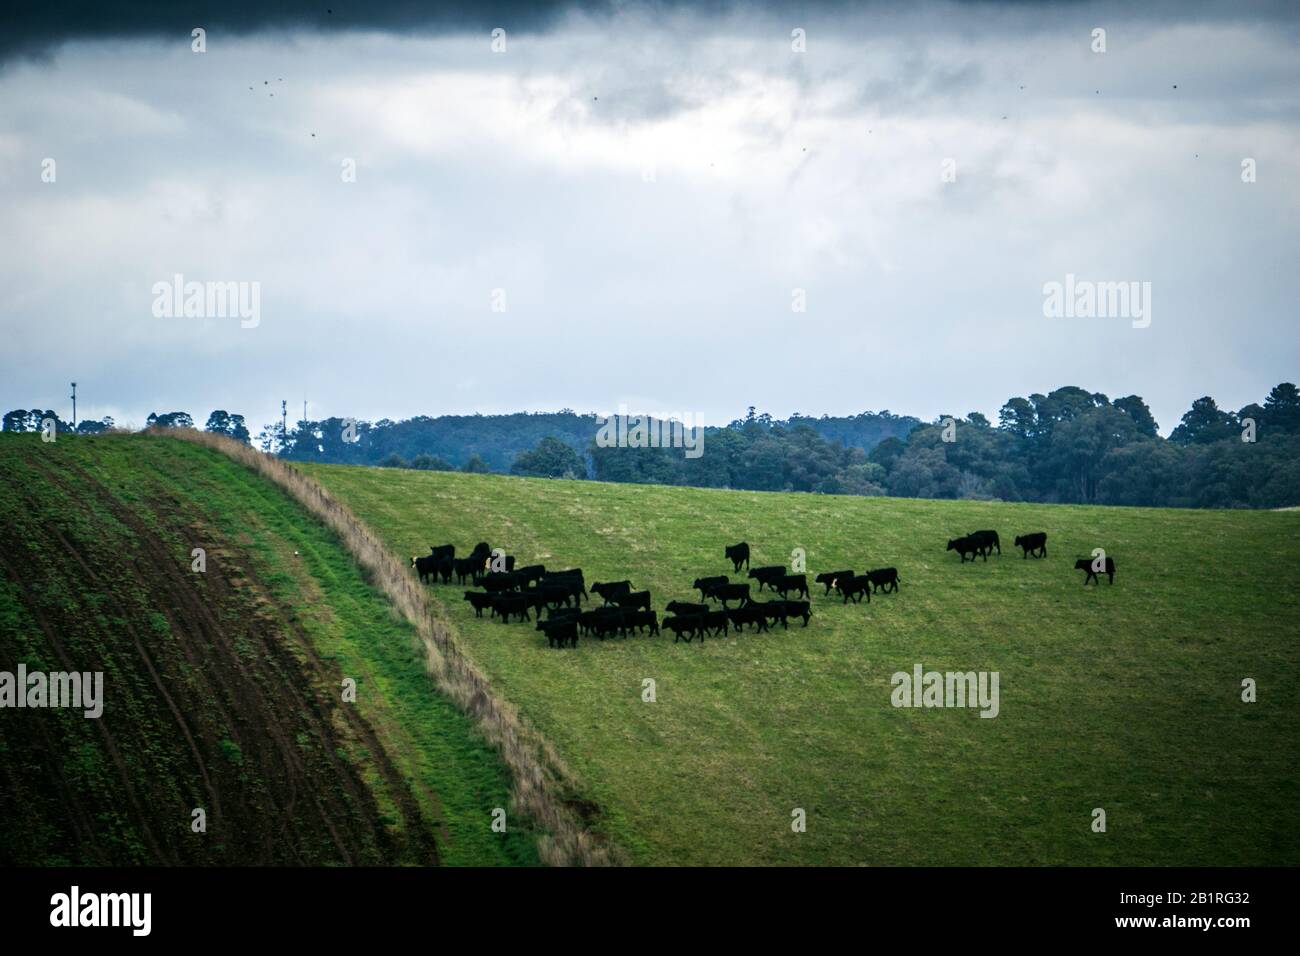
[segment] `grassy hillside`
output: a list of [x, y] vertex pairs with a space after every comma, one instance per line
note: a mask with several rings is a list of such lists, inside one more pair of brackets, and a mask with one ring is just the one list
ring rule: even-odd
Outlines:
[[[537, 862], [533, 836], [520, 825], [504, 836], [489, 831], [491, 808], [508, 805], [508, 783], [499, 761], [452, 706], [433, 692], [406, 626], [366, 581], [335, 537], [272, 484], [212, 451], [168, 438], [141, 436], [78, 437], [44, 445], [36, 436], [0, 434], [0, 670], [104, 670], [106, 703], [99, 721], [64, 710], [0, 710], [0, 862], [8, 864], [232, 864], [411, 863], [488, 864]], [[191, 809], [207, 811], [207, 834], [191, 833]], [[357, 680], [356, 704], [341, 701], [343, 677]], [[207, 550], [206, 572], [191, 571], [191, 549]]]
[[[556, 746], [602, 809], [605, 832], [644, 863], [1007, 864], [1300, 864], [1294, 820], [1300, 807], [1294, 763], [1300, 732], [1295, 700], [1300, 687], [1300, 514], [1119, 509], [770, 494], [307, 465], [403, 556], [449, 540], [464, 549], [483, 538], [530, 563], [585, 568], [588, 580], [627, 578], [653, 591], [657, 610], [672, 598], [691, 599], [690, 583], [698, 573], [729, 573], [722, 546], [747, 539], [757, 564], [788, 562], [792, 548], [805, 548], [809, 571], [897, 565], [903, 589], [857, 608], [818, 596], [811, 626], [685, 645], [666, 637], [581, 642], [576, 651], [551, 651], [532, 627], [475, 620], [458, 587], [436, 588], [467, 645], [492, 678]], [[889, 675], [918, 663], [927, 669], [1000, 672], [1001, 716], [981, 720], [975, 710], [893, 708]], [[963, 566], [943, 547], [948, 536], [993, 527], [1004, 537], [1005, 555]], [[1084, 588], [1072, 561], [1101, 546], [1118, 562], [1117, 584]], [[1017, 532], [1049, 531], [1049, 559], [1024, 561], [1009, 544]], [[1258, 681], [1258, 703], [1239, 699], [1246, 676]], [[807, 811], [807, 833], [791, 832], [792, 809]], [[642, 702], [643, 678], [657, 681], [657, 703]], [[1091, 832], [1092, 810], [1107, 813], [1107, 833]]]

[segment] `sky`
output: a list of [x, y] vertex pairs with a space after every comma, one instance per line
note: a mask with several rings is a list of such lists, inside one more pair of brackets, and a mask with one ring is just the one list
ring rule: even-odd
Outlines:
[[[1067, 385], [1147, 399], [1165, 435], [1202, 394], [1234, 410], [1297, 378], [1300, 239], [1300, 15], [1295, 4], [1153, 4], [1139, 17], [1117, 3], [720, 4], [439, 6], [429, 15], [404, 2], [337, 7], [287, 3], [273, 19], [224, 4], [218, 13], [154, 3], [71, 17], [35, 4], [0, 35], [0, 406], [70, 411], [68, 382], [78, 381], [78, 415], [140, 425], [150, 411], [241, 412], [255, 429], [289, 413], [364, 419], [521, 411], [690, 413], [722, 425], [753, 405], [778, 417], [886, 409], [925, 418], [979, 411], [993, 419], [1006, 399]], [[1134, 281], [1150, 295], [1147, 316], [1045, 316], [1045, 285]], [[232, 281], [258, 293], [258, 317], [159, 315], [159, 285]], [[205, 52], [193, 51], [192, 26], [205, 28]]]

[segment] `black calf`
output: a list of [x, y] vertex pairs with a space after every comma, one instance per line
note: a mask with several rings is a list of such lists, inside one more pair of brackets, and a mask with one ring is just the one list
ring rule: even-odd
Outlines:
[[762, 591], [765, 584], [775, 579], [782, 577], [787, 573], [785, 567], [781, 566], [765, 566], [750, 571], [748, 578], [758, 580], [759, 591]]
[[411, 564], [416, 570], [421, 582], [425, 583], [428, 577], [432, 576], [436, 579], [438, 567], [438, 560], [431, 556], [425, 557], [412, 556], [411, 560]]
[[830, 591], [838, 579], [844, 579], [851, 578], [855, 575], [852, 569], [823, 573], [816, 576], [815, 583], [821, 583], [825, 585], [825, 595], [829, 595]]
[[706, 597], [709, 599], [719, 601], [725, 609], [730, 601], [739, 601], [742, 605], [749, 600], [749, 585], [740, 583], [734, 584], [729, 583], [716, 586], [709, 591]]
[[896, 592], [899, 588], [899, 576], [896, 568], [890, 567], [868, 571], [867, 576], [872, 586], [873, 593], [883, 586], [887, 592], [892, 591]]
[[698, 578], [693, 582], [693, 587], [701, 592], [701, 600], [707, 598], [711, 589], [720, 585], [728, 584], [729, 580], [726, 576], [713, 576]]
[[591, 592], [599, 595], [603, 598], [606, 605], [611, 604], [614, 596], [622, 594], [630, 593], [631, 589], [630, 581], [625, 580], [616, 582], [596, 582], [590, 587]]
[[980, 531], [972, 532], [968, 537], [978, 543], [985, 550], [986, 555], [992, 553], [995, 546], [1000, 557], [1001, 553], [998, 533], [994, 530], [982, 530]]
[[749, 567], [750, 553], [749, 544], [742, 542], [736, 545], [726, 546], [725, 551], [725, 557], [733, 562], [735, 573], [740, 571], [742, 564], [747, 568]]
[[869, 604], [871, 599], [871, 583], [869, 575], [859, 575], [846, 578], [837, 579], [834, 586], [842, 595], [844, 599], [842, 603], [847, 604], [851, 598], [856, 605], [862, 596], [866, 597]]
[[805, 573], [796, 575], [784, 575], [770, 583], [771, 588], [781, 594], [782, 598], [786, 598], [792, 590], [806, 599], [810, 596]]
[[1046, 542], [1047, 536], [1045, 532], [1039, 532], [1026, 535], [1017, 536], [1014, 541], [1014, 545], [1023, 548], [1022, 558], [1027, 558], [1032, 552], [1037, 557], [1046, 557]]
[[647, 590], [638, 592], [627, 592], [615, 594], [611, 597], [611, 603], [621, 608], [633, 610], [641, 609], [649, 611], [651, 606], [651, 593]]
[[1115, 570], [1115, 561], [1111, 558], [1106, 556], [1104, 569], [1096, 569], [1093, 563], [1099, 559], [1077, 559], [1075, 566], [1075, 570], [1083, 570], [1087, 572], [1084, 583], [1085, 587], [1090, 580], [1099, 585], [1099, 573], [1107, 573], [1109, 583], [1113, 585]]
[[488, 594], [483, 592], [465, 591], [464, 600], [468, 601], [474, 609], [476, 617], [481, 618], [483, 610], [491, 608], [494, 610], [493, 601], [494, 595]]
[[948, 540], [946, 551], [958, 551], [961, 558], [961, 562], [965, 564], [966, 554], [970, 554], [973, 563], [975, 555], [982, 555], [987, 562], [987, 556], [981, 544], [974, 539], [969, 537]]

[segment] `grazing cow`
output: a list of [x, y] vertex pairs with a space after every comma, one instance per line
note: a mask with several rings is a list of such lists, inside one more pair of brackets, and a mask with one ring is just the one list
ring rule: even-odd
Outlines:
[[436, 546], [430, 546], [430, 556], [438, 560], [445, 558], [454, 559], [455, 555], [455, 547], [451, 544]]
[[1027, 558], [1030, 553], [1034, 553], [1036, 558], [1046, 556], [1046, 542], [1047, 536], [1045, 532], [1039, 532], [1015, 537], [1014, 545], [1023, 548], [1022, 558]]
[[784, 566], [765, 566], [750, 571], [748, 577], [758, 581], [759, 590], [762, 591], [765, 583], [783, 576], [787, 573]]
[[481, 619], [483, 610], [491, 609], [495, 615], [495, 609], [493, 603], [494, 595], [483, 592], [465, 591], [464, 600], [469, 602], [475, 610], [475, 616]]
[[705, 598], [712, 600], [719, 601], [725, 609], [730, 601], [738, 601], [742, 605], [749, 601], [749, 585], [742, 583], [729, 583], [716, 586], [709, 591]]
[[845, 578], [840, 578], [835, 580], [835, 587], [843, 596], [843, 603], [847, 604], [851, 598], [855, 604], [859, 602], [861, 597], [865, 595], [869, 604], [871, 600], [871, 583], [869, 575], [858, 575]]
[[562, 606], [569, 607], [571, 603], [576, 603], [571, 582], [567, 585], [563, 583], [544, 583], [525, 590], [535, 591], [543, 596], [545, 603], [548, 607], [555, 608]]
[[596, 593], [602, 597], [606, 605], [611, 605], [613, 596], [630, 593], [631, 589], [630, 581], [624, 580], [616, 582], [594, 582], [590, 589], [592, 593]]
[[691, 615], [683, 617], [665, 617], [662, 622], [662, 627], [675, 633], [674, 644], [684, 638], [688, 643], [698, 634], [703, 641], [704, 635], [703, 631], [705, 619], [705, 615]]
[[519, 593], [525, 600], [526, 606], [531, 609], [535, 610], [540, 620], [542, 613], [548, 606], [547, 594], [539, 589], [522, 589]]
[[868, 571], [867, 576], [872, 586], [873, 591], [878, 591], [882, 585], [887, 592], [892, 591], [898, 591], [900, 579], [896, 568], [890, 567]]
[[805, 600], [783, 600], [778, 602], [781, 622], [784, 628], [788, 630], [788, 619], [792, 617], [803, 619], [804, 626], [807, 627], [811, 614], [810, 602]]
[[[1077, 559], [1075, 566], [1075, 570], [1083, 570], [1087, 572], [1084, 583], [1085, 587], [1090, 580], [1099, 585], [1098, 571], [1094, 570], [1093, 563], [1095, 559]], [[1115, 561], [1108, 555], [1105, 559], [1105, 566], [1102, 572], [1107, 574], [1109, 583], [1113, 585], [1115, 570]]]
[[567, 642], [573, 647], [577, 647], [578, 635], [577, 620], [571, 617], [564, 617], [556, 619], [541, 620], [537, 621], [537, 629], [544, 632], [547, 637], [549, 646], [556, 648], [563, 648]]
[[712, 588], [729, 583], [728, 576], [711, 576], [711, 577], [696, 578], [692, 586], [701, 592], [701, 601], [708, 597], [708, 593]]
[[805, 573], [795, 575], [784, 575], [779, 579], [770, 582], [770, 587], [781, 594], [782, 598], [786, 598], [791, 590], [805, 598], [809, 598], [809, 591]]
[[677, 601], [673, 601], [666, 604], [666, 611], [670, 614], [678, 615], [701, 614], [705, 613], [711, 609], [707, 604], [694, 604]]
[[971, 554], [972, 563], [976, 554], [983, 555], [986, 562], [987, 556], [982, 547], [976, 540], [969, 537], [948, 540], [946, 551], [958, 551], [961, 558], [961, 563], [965, 563], [967, 553]]
[[740, 571], [742, 564], [747, 568], [749, 567], [750, 553], [749, 544], [742, 542], [736, 545], [726, 546], [725, 551], [725, 557], [733, 562], [735, 573]]
[[650, 591], [633, 592], [629, 591], [612, 595], [611, 603], [623, 609], [636, 610], [641, 609], [650, 610], [651, 604], [651, 598]]
[[825, 596], [829, 595], [830, 591], [835, 584], [836, 580], [851, 578], [854, 576], [854, 571], [849, 569], [838, 571], [828, 572], [817, 575], [815, 579], [815, 583], [821, 583], [825, 585]]
[[431, 556], [425, 557], [412, 556], [411, 560], [411, 564], [417, 571], [419, 578], [422, 583], [426, 583], [428, 577], [432, 576], [436, 579], [438, 567], [438, 560]]
[[764, 607], [758, 602], [751, 602], [741, 607], [728, 611], [729, 620], [737, 632], [741, 632], [746, 624], [754, 625], [757, 632], [767, 632], [767, 613]]
[[500, 593], [492, 595], [492, 606], [502, 622], [508, 623], [510, 615], [514, 615], [525, 621], [531, 620], [528, 614], [528, 609], [530, 605], [530, 599], [526, 595], [515, 593]]
[[624, 610], [622, 616], [625, 629], [635, 629], [639, 634], [641, 627], [646, 627], [650, 635], [656, 635], [660, 633], [657, 615], [653, 610]]
[[1001, 554], [999, 535], [995, 530], [983, 530], [974, 532], [967, 536], [980, 544], [987, 552], [991, 554], [995, 546], [1000, 557]]

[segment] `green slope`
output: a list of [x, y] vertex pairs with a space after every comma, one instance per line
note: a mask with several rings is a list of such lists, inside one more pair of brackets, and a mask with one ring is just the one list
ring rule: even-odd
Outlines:
[[[588, 581], [626, 578], [653, 591], [657, 610], [671, 599], [693, 599], [690, 583], [698, 573], [729, 573], [722, 546], [745, 538], [754, 548], [754, 564], [784, 563], [797, 546], [807, 550], [808, 571], [897, 565], [903, 590], [856, 608], [817, 596], [810, 627], [685, 645], [666, 637], [581, 642], [576, 651], [552, 651], [530, 627], [475, 620], [457, 587], [436, 587], [472, 654], [550, 740], [603, 811], [603, 828], [641, 863], [1002, 864], [1296, 864], [1297, 732], [1300, 514], [1091, 508], [769, 494], [311, 465], [307, 467], [405, 557], [449, 540], [466, 549], [484, 538], [528, 563], [584, 568]], [[974, 710], [906, 710], [890, 706], [890, 675], [920, 662], [926, 669], [1000, 672], [1001, 715], [981, 720]], [[964, 567], [943, 547], [948, 536], [996, 527], [1005, 539], [1005, 555]], [[1103, 546], [1119, 565], [1116, 585], [1084, 588], [1072, 561]], [[1024, 561], [1010, 544], [1016, 532], [1049, 531], [1049, 559]], [[1258, 681], [1259, 702], [1241, 702], [1241, 681]], [[807, 811], [807, 833], [791, 832], [793, 809]], [[1107, 833], [1092, 833], [1092, 810], [1107, 811]], [[642, 702], [644, 678], [657, 682], [657, 703]]]
[[[0, 668], [104, 670], [106, 685], [105, 715], [97, 722], [63, 710], [0, 710], [0, 861], [24, 864], [388, 863], [501, 864], [537, 862], [534, 836], [522, 825], [501, 836], [490, 831], [491, 809], [508, 806], [508, 781], [500, 762], [460, 713], [432, 690], [406, 625], [366, 581], [336, 538], [280, 490], [216, 452], [167, 438], [147, 436], [80, 437], [43, 445], [36, 436], [0, 435]], [[190, 832], [191, 810], [199, 806], [209, 814], [206, 835]], [[207, 551], [206, 573], [191, 571], [191, 549]], [[344, 676], [357, 681], [356, 703], [341, 700]]]

